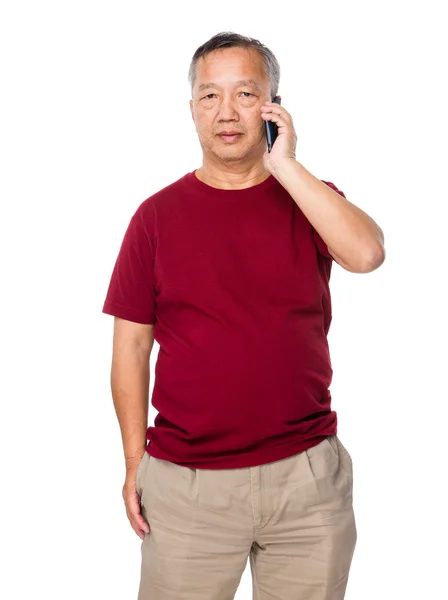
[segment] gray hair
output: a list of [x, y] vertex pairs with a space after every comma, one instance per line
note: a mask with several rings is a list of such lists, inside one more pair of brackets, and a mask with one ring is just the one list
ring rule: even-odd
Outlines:
[[199, 59], [214, 50], [233, 47], [238, 47], [250, 49], [255, 49], [261, 56], [263, 60], [265, 71], [270, 81], [271, 93], [273, 97], [277, 95], [278, 91], [280, 76], [280, 66], [275, 56], [269, 48], [256, 39], [251, 38], [232, 32], [221, 32], [211, 38], [197, 49], [193, 55], [188, 74], [188, 81], [190, 82], [192, 96], [196, 77], [196, 65]]

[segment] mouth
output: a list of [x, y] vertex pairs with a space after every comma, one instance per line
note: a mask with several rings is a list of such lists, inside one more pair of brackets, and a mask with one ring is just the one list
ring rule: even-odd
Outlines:
[[219, 137], [225, 142], [231, 143], [237, 141], [243, 135], [239, 133], [230, 133], [228, 134], [218, 134]]

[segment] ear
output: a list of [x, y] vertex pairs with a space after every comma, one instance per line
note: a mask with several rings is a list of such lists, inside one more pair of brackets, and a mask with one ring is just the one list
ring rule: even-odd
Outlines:
[[194, 122], [195, 120], [193, 108], [193, 100], [190, 100], [189, 102], [190, 110], [193, 120]]

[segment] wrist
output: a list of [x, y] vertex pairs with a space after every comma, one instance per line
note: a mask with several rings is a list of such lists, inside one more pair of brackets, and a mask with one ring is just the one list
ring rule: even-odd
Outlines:
[[126, 471], [129, 472], [136, 471], [146, 451], [146, 447], [144, 447], [129, 456], [125, 456], [125, 461]]
[[287, 159], [283, 159], [280, 163], [274, 165], [275, 176], [282, 182], [282, 180], [286, 180], [292, 176], [293, 177], [297, 176], [297, 174], [303, 166], [296, 160], [292, 158]]

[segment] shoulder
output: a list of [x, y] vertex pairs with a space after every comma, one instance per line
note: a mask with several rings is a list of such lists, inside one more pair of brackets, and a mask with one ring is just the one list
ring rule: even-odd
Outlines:
[[156, 218], [157, 214], [160, 210], [173, 202], [176, 202], [181, 197], [184, 190], [185, 182], [185, 174], [183, 176], [150, 195], [138, 205], [133, 218], [138, 218], [144, 223], [151, 223]]

